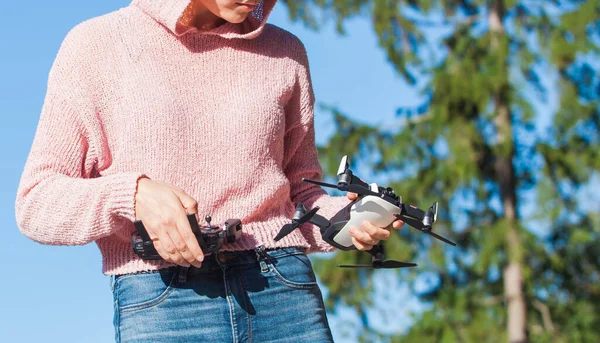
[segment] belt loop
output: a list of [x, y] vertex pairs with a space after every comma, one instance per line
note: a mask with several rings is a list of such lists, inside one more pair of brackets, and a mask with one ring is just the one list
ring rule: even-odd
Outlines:
[[114, 291], [114, 289], [116, 282], [116, 275], [110, 275], [109, 280], [110, 287], [111, 291]]
[[254, 249], [256, 253], [257, 260], [259, 263], [261, 267], [261, 272], [264, 273], [269, 272], [269, 268], [266, 262], [267, 261], [269, 257], [263, 244]]
[[178, 279], [179, 283], [186, 283], [187, 281], [188, 267], [179, 266], [179, 272]]

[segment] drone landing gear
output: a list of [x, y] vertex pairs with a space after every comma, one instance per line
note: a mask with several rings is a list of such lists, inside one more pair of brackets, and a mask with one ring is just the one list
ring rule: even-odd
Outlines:
[[346, 264], [344, 265], [338, 265], [338, 267], [347, 268], [365, 268], [382, 269], [380, 268], [388, 269], [399, 268], [414, 267], [418, 265], [415, 263], [411, 263], [403, 262], [392, 260], [384, 260], [384, 248], [382, 244], [376, 244], [372, 249], [366, 252], [372, 255], [372, 262], [370, 265], [366, 264], [358, 265], [359, 264], [353, 265]]

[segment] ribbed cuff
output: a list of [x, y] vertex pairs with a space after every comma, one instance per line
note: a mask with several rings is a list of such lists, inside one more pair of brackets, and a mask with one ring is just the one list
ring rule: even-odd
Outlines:
[[120, 173], [117, 175], [106, 176], [111, 179], [109, 185], [111, 194], [108, 207], [109, 213], [112, 213], [129, 220], [134, 223], [135, 219], [135, 200], [138, 188], [138, 182], [141, 177], [150, 178], [143, 173], [137, 172], [128, 172], [124, 173]]

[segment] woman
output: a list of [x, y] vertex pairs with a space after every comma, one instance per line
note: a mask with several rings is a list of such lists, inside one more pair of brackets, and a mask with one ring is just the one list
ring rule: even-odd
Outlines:
[[[111, 277], [115, 306], [114, 322], [117, 342], [224, 342], [228, 341], [327, 342], [332, 340], [321, 296], [307, 253], [334, 249], [322, 240], [318, 229], [307, 225], [276, 242], [272, 239], [293, 214], [296, 203], [321, 207], [320, 214], [329, 218], [349, 202], [345, 197], [329, 197], [320, 187], [302, 182], [302, 178], [321, 179], [314, 139], [313, 109], [314, 101], [305, 47], [294, 35], [265, 22], [277, 0], [254, 2], [227, 0], [134, 0], [128, 7], [78, 24], [65, 38], [49, 74], [48, 89], [38, 127], [17, 194], [16, 213], [19, 229], [27, 236], [44, 244], [73, 245], [96, 242], [103, 256], [103, 273]], [[186, 214], [211, 215], [215, 224], [235, 217], [243, 220], [242, 238], [224, 246], [220, 253], [204, 256], [188, 225]], [[130, 242], [135, 220], [142, 220], [163, 261], [144, 261], [134, 254]], [[353, 231], [353, 243], [362, 251], [389, 237], [389, 230], [366, 223]]]

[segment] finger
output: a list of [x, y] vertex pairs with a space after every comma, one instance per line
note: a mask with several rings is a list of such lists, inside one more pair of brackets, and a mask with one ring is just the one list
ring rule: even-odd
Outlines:
[[405, 222], [401, 220], [396, 220], [392, 223], [392, 227], [395, 229], [399, 229], [402, 228], [405, 224]]
[[196, 237], [193, 233], [190, 226], [189, 221], [186, 215], [182, 211], [179, 217], [178, 215], [177, 227], [179, 235], [181, 240], [180, 244], [186, 250], [180, 251], [185, 259], [194, 266], [199, 268], [204, 258], [204, 255]]
[[190, 265], [184, 262], [186, 261], [182, 259], [184, 258], [178, 259], [177, 257], [170, 254], [166, 251], [165, 244], [163, 244], [163, 240], [158, 239], [160, 238], [156, 238], [154, 239], [153, 240], [153, 244], [157, 252], [163, 259], [164, 260], [168, 262], [180, 265], [188, 266]]
[[176, 247], [178, 252], [185, 261], [189, 264], [197, 264], [198, 262], [192, 253], [189, 249], [187, 243], [182, 237], [176, 226], [168, 232], [169, 236], [173, 242]]
[[377, 239], [371, 236], [371, 235], [364, 231], [355, 229], [350, 229], [349, 231], [353, 238], [354, 238], [359, 241], [363, 244], [370, 245], [375, 245], [379, 243], [379, 239]]
[[[197, 239], [191, 230], [191, 228], [186, 215], [178, 219], [177, 227], [179, 232], [189, 251], [193, 258], [193, 261], [187, 260], [195, 266], [199, 267], [204, 258], [204, 254], [198, 243]], [[179, 199], [182, 206], [187, 214], [198, 214], [198, 202], [181, 189], [174, 187], [173, 191]]]
[[367, 221], [365, 221], [362, 226], [369, 235], [373, 238], [380, 240], [386, 240], [389, 238], [390, 234], [390, 230], [386, 228], [382, 228], [378, 227]]
[[[186, 267], [190, 267], [191, 264], [185, 259], [179, 251], [178, 250], [175, 254], [171, 254], [170, 256], [170, 260], [174, 263], [178, 265]], [[172, 243], [170, 244], [175, 244], [173, 243]]]
[[156, 233], [151, 228], [147, 227], [148, 236], [149, 236], [153, 243], [155, 249], [160, 256], [165, 260], [170, 262], [170, 257]]
[[358, 250], [364, 251], [371, 250], [373, 247], [373, 245], [370, 245], [360, 241], [353, 237], [352, 236], [352, 241], [355, 246]]
[[347, 198], [350, 200], [355, 200], [357, 197], [358, 196], [357, 193], [349, 192], [347, 194]]
[[179, 265], [189, 267], [189, 264], [183, 257], [179, 252], [176, 245], [171, 238], [167, 230], [159, 230], [157, 233], [160, 242], [162, 246], [168, 257], [164, 259]]
[[156, 251], [162, 258], [164, 260], [171, 262], [170, 260], [170, 256], [169, 255], [164, 248], [161, 241], [158, 238], [154, 237], [156, 238], [152, 238], [153, 244]]

